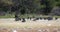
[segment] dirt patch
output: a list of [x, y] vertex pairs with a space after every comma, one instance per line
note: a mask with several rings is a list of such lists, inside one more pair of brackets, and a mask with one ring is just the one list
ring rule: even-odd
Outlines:
[[22, 21], [17, 21], [17, 22], [13, 20], [15, 19], [0, 19], [0, 32], [15, 32], [13, 31], [18, 32], [60, 32], [60, 24], [59, 26], [60, 22], [60, 21], [54, 21], [56, 20], [50, 21], [45, 20], [39, 21], [41, 20], [35, 21], [30, 21], [28, 20], [24, 23], [20, 22]]

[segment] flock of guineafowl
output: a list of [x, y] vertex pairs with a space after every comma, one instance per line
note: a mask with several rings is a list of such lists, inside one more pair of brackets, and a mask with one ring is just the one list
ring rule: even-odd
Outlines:
[[[16, 16], [15, 21], [19, 21], [22, 20], [22, 22], [26, 22], [26, 19], [30, 19], [28, 20], [34, 19], [32, 21], [40, 20], [44, 19], [45, 20], [49, 20], [47, 21], [53, 20], [53, 17], [39, 17], [35, 18], [37, 17], [32, 17], [24, 18], [20, 18], [17, 17]], [[56, 21], [58, 18], [55, 18]]]

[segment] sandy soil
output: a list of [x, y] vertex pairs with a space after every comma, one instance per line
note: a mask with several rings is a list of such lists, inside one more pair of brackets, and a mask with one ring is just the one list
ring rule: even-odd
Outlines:
[[44, 20], [40, 20], [34, 21], [30, 20], [26, 20], [26, 22], [22, 23], [21, 21], [17, 21], [17, 22], [13, 20], [15, 19], [12, 18], [10, 18], [6, 19], [8, 18], [2, 19], [4, 18], [0, 19], [0, 32], [60, 32], [60, 20], [59, 19], [57, 20], [50, 20], [52, 21]]

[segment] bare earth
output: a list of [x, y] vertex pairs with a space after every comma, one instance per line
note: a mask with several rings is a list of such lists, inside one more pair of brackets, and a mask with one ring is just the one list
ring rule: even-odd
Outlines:
[[0, 32], [60, 32], [60, 19], [56, 20], [50, 20], [52, 21], [44, 20], [39, 20], [35, 21], [29, 20], [26, 19], [26, 22], [22, 23], [21, 21], [16, 21], [18, 22], [14, 21], [14, 18], [8, 18], [2, 19], [4, 18], [0, 19]]

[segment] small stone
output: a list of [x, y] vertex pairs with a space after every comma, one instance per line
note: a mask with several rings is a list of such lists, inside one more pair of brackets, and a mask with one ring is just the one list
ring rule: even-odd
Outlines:
[[13, 30], [13, 32], [18, 32], [15, 30]]

